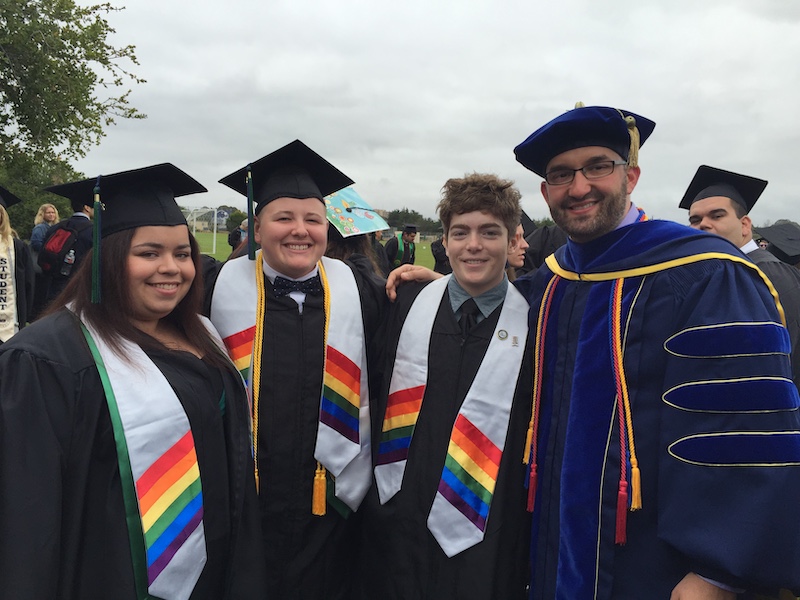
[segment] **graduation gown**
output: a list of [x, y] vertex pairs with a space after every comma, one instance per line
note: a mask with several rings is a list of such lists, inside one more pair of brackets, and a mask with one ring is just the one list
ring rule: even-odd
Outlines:
[[791, 360], [793, 377], [796, 386], [800, 387], [800, 270], [793, 266], [780, 260], [767, 250], [760, 248], [748, 253], [747, 256], [769, 277], [777, 291], [785, 313], [786, 323], [792, 346]]
[[[525, 507], [523, 451], [530, 410], [531, 385], [530, 354], [526, 351], [512, 406], [508, 432], [484, 540], [448, 559], [428, 528], [427, 521], [438, 487], [454, 422], [486, 352], [500, 314], [501, 307], [471, 329], [465, 341], [450, 305], [449, 294], [445, 292], [434, 322], [430, 341], [428, 378], [422, 408], [415, 427], [401, 490], [384, 505], [380, 504], [375, 485], [369, 492], [360, 511], [364, 520], [360, 559], [360, 599], [413, 600], [514, 600], [526, 597], [528, 548], [530, 519]], [[398, 298], [391, 308], [384, 341], [387, 352], [383, 362], [385, 379], [373, 428], [373, 453], [377, 451], [393, 362], [402, 326], [414, 299], [425, 284], [407, 283], [398, 290]]]
[[[668, 222], [649, 221], [623, 227], [587, 244], [568, 243], [545, 262], [534, 278], [517, 281], [530, 300], [533, 329], [545, 286], [555, 272], [560, 274], [546, 321], [542, 403], [540, 411], [538, 481], [532, 541], [532, 599], [581, 598], [611, 599], [669, 598], [672, 589], [690, 571], [733, 587], [761, 590], [800, 586], [800, 527], [793, 498], [800, 498], [800, 423], [797, 390], [791, 382], [789, 342], [768, 287], [746, 259], [727, 241]], [[623, 362], [630, 400], [636, 452], [641, 475], [642, 510], [625, 511], [627, 540], [624, 545], [614, 543], [620, 468], [620, 437], [609, 340], [610, 289], [617, 277], [625, 277], [621, 298], [624, 330]], [[631, 471], [629, 442], [625, 456], [626, 470]], [[705, 253], [703, 261], [691, 257]]]
[[[317, 598], [351, 600], [349, 587], [351, 579], [358, 566], [355, 561], [355, 547], [358, 523], [357, 513], [344, 516], [333, 507], [330, 495], [326, 516], [312, 515], [312, 494], [316, 463], [314, 455], [320, 408], [320, 396], [322, 388], [324, 317], [322, 296], [307, 296], [301, 314], [295, 301], [289, 296], [275, 297], [271, 283], [265, 276], [266, 302], [258, 423], [259, 437], [258, 457], [260, 486], [259, 503], [262, 521], [262, 540], [266, 556], [267, 598], [306, 600]], [[377, 329], [386, 300], [383, 280], [376, 276], [367, 258], [359, 255], [347, 261], [354, 273], [360, 293], [367, 339]], [[207, 297], [208, 309], [213, 298], [213, 287], [209, 287]], [[335, 505], [344, 511], [345, 505], [339, 502]], [[216, 282], [212, 274], [211, 286]]]
[[[65, 309], [26, 328], [0, 349], [0, 588], [3, 597], [19, 600], [82, 600], [98, 598], [136, 599], [132, 561], [115, 441], [103, 386], [76, 317]], [[149, 357], [169, 381], [189, 417], [202, 478], [207, 561], [191, 599], [263, 598], [259, 540], [251, 533], [258, 525], [249, 443], [247, 406], [243, 388], [234, 371], [223, 372], [186, 352], [146, 350]], [[224, 408], [219, 404], [224, 389]]]
[[35, 273], [31, 253], [29, 248], [25, 242], [17, 238], [12, 238], [15, 255], [15, 263], [14, 276], [16, 300], [16, 306], [19, 329], [24, 328], [31, 316], [33, 306]]

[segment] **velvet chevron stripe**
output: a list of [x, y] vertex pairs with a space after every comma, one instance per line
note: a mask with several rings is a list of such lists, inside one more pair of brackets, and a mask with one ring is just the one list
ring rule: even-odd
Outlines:
[[329, 345], [326, 354], [325, 371], [323, 383], [323, 392], [320, 407], [320, 421], [355, 443], [359, 443], [359, 424], [361, 369], [345, 355]]
[[453, 430], [438, 491], [479, 529], [484, 532], [488, 514], [498, 475], [502, 451], [494, 444], [463, 415], [459, 413]]
[[146, 470], [136, 482], [136, 486], [146, 547], [149, 585], [157, 578], [186, 540], [201, 522], [203, 514], [202, 493], [198, 463], [191, 430], [182, 437]]
[[225, 345], [232, 360], [244, 379], [249, 382], [249, 375], [255, 330], [255, 325], [242, 331], [233, 334], [223, 339]]
[[426, 385], [416, 387], [400, 390], [390, 395], [388, 399], [376, 464], [387, 464], [406, 460], [414, 430], [421, 408]]

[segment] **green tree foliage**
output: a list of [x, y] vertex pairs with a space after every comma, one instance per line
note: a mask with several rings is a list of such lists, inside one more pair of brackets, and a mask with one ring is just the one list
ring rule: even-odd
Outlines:
[[34, 219], [40, 205], [46, 203], [54, 204], [58, 210], [60, 218], [69, 217], [72, 213], [69, 201], [65, 198], [41, 191], [42, 188], [61, 183], [80, 179], [84, 176], [77, 172], [67, 163], [58, 159], [34, 158], [18, 150], [0, 152], [0, 183], [24, 201], [8, 209], [11, 225], [22, 239], [29, 239]]
[[416, 211], [405, 208], [394, 210], [390, 212], [387, 221], [389, 225], [397, 229], [401, 229], [406, 224], [413, 224], [417, 225], [418, 231], [423, 234], [433, 234], [437, 233], [441, 225], [438, 220], [430, 219], [424, 217]]
[[237, 209], [231, 209], [228, 219], [226, 221], [226, 228], [229, 232], [236, 228], [240, 225], [243, 220], [247, 218], [247, 214]]
[[0, 135], [1, 153], [15, 149], [31, 156], [54, 158], [59, 155], [73, 158], [85, 155], [89, 147], [98, 143], [106, 127], [114, 123], [116, 118], [142, 118], [146, 116], [129, 105], [130, 89], [124, 89], [127, 84], [144, 82], [121, 65], [127, 63], [138, 64], [133, 46], [114, 47], [107, 40], [114, 31], [103, 16], [118, 9], [107, 3], [81, 7], [72, 0], [0, 0]]

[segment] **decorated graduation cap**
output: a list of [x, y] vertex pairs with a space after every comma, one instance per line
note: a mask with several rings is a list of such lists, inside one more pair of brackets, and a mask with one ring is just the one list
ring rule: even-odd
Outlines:
[[5, 188], [0, 185], [0, 204], [6, 209], [23, 201], [18, 197]]
[[727, 197], [744, 208], [746, 213], [750, 212], [768, 184], [766, 180], [756, 178], [720, 169], [702, 164], [698, 169], [694, 177], [679, 204], [679, 208], [689, 209], [694, 202], [713, 197]]
[[388, 229], [389, 225], [352, 187], [348, 187], [324, 198], [326, 209], [326, 215], [329, 222], [343, 238]]
[[538, 129], [514, 149], [517, 162], [544, 178], [547, 165], [553, 157], [570, 150], [588, 146], [597, 146], [609, 148], [618, 154], [632, 166], [638, 166], [638, 151], [654, 130], [655, 122], [631, 112], [609, 107], [596, 106], [586, 107], [578, 103], [575, 109], [565, 112]]
[[86, 205], [94, 205], [93, 301], [98, 303], [100, 298], [99, 289], [101, 239], [111, 234], [143, 226], [167, 226], [186, 225], [186, 220], [174, 198], [207, 191], [200, 183], [170, 163], [165, 163], [49, 187], [45, 190], [72, 200], [81, 200]]
[[770, 243], [768, 250], [780, 260], [789, 264], [796, 265], [800, 260], [800, 226], [792, 222], [783, 222], [767, 227], [758, 228], [756, 232]]

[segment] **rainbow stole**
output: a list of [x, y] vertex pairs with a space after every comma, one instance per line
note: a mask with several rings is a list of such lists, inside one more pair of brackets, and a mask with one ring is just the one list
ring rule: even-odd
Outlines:
[[181, 403], [165, 376], [138, 345], [123, 340], [124, 358], [113, 351], [96, 331], [84, 322], [95, 357], [104, 385], [114, 428], [121, 478], [132, 478], [131, 490], [135, 492], [135, 500], [125, 498], [134, 563], [143, 543], [146, 557], [146, 585], [150, 596], [172, 600], [184, 600], [189, 598], [202, 572], [207, 559], [203, 520], [203, 501], [201, 477], [190, 423]]
[[[353, 272], [344, 262], [323, 257], [318, 265], [324, 290], [325, 320], [325, 354], [323, 384], [320, 393], [320, 414], [314, 456], [335, 478], [335, 496], [356, 511], [371, 483], [371, 458], [368, 378], [365, 335], [359, 290]], [[211, 321], [218, 330], [233, 362], [245, 378], [251, 399], [256, 392], [252, 387], [253, 350], [256, 340], [256, 315], [259, 299], [257, 276], [263, 277], [263, 270], [256, 270], [253, 263], [245, 256], [227, 262], [221, 269], [215, 285], [210, 314]], [[259, 250], [255, 261], [263, 261]]]
[[[483, 540], [504, 448], [515, 390], [522, 364], [528, 329], [528, 303], [514, 287], [509, 285], [499, 319], [485, 355], [454, 422], [441, 477], [427, 523], [429, 529], [447, 556], [451, 557]], [[428, 374], [429, 345], [434, 321], [451, 276], [446, 276], [427, 285], [416, 298], [405, 320], [399, 339], [375, 470], [375, 477], [381, 503], [385, 505], [401, 488], [410, 446], [422, 406]]]

